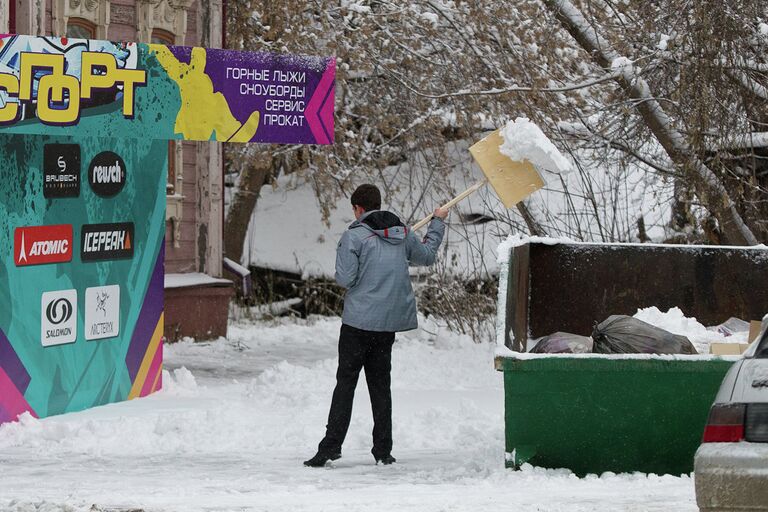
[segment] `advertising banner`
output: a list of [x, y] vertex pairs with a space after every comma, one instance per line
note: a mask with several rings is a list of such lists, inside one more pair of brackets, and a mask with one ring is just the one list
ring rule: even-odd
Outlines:
[[163, 271], [167, 143], [162, 140], [10, 135], [0, 135], [0, 217], [5, 225], [0, 231], [0, 422], [13, 420], [23, 411], [41, 417], [150, 394], [161, 386], [162, 353]]
[[165, 214], [169, 140], [320, 144], [332, 144], [335, 59], [77, 39], [0, 35], [0, 242], [0, 423], [14, 420], [22, 413], [43, 417], [147, 395], [161, 388], [162, 368]]
[[334, 139], [334, 106], [335, 58], [314, 57], [200, 48], [62, 38], [7, 35], [0, 37], [0, 128], [9, 133], [70, 135], [74, 126], [78, 136], [108, 136], [116, 138], [146, 138], [207, 141], [316, 144], [332, 144]]

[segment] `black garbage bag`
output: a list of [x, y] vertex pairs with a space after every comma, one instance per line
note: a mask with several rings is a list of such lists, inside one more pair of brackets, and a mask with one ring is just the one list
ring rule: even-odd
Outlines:
[[613, 315], [596, 326], [592, 335], [595, 353], [614, 354], [629, 354], [633, 353], [654, 354], [694, 354], [698, 353], [686, 336], [676, 335], [635, 318], [623, 315]]
[[593, 343], [592, 338], [563, 332], [558, 332], [544, 337], [529, 351], [533, 353], [589, 353], [593, 352]]

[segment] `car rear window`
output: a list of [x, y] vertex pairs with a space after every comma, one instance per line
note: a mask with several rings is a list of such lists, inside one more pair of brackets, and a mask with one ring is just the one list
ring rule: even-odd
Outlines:
[[768, 328], [762, 333], [762, 337], [760, 341], [757, 349], [755, 355], [756, 358], [768, 358]]

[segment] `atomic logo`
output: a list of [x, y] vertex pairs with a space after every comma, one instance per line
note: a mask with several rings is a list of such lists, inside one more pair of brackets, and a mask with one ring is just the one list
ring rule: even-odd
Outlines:
[[22, 230], [21, 241], [21, 247], [19, 256], [19, 260], [18, 260], [17, 264], [18, 266], [21, 262], [28, 263], [26, 252], [25, 236], [23, 231]]
[[72, 258], [73, 236], [72, 225], [53, 225], [49, 226], [17, 227], [14, 233], [14, 258], [16, 266], [21, 266], [70, 262]]

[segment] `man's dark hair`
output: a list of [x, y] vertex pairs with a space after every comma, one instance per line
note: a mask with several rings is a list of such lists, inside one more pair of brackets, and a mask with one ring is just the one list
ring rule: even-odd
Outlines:
[[363, 184], [355, 190], [351, 197], [351, 201], [352, 205], [362, 207], [366, 212], [374, 210], [379, 210], [381, 207], [381, 195], [379, 190], [375, 185], [369, 184]]

